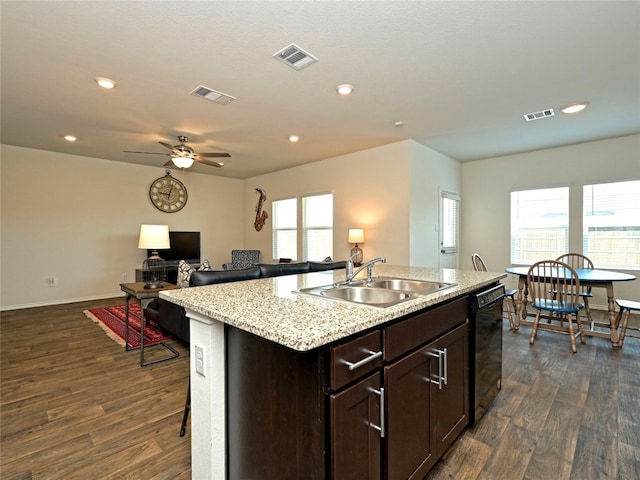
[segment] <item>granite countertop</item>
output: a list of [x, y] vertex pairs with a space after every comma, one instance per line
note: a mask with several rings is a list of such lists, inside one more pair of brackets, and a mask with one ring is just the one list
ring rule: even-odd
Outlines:
[[[387, 308], [379, 308], [296, 294], [296, 290], [345, 281], [345, 269], [296, 275], [291, 275], [159, 292], [161, 297], [196, 313], [252, 333], [298, 351], [308, 351], [328, 344], [411, 313], [459, 296], [495, 282], [505, 277], [505, 273], [412, 267], [377, 264], [374, 268], [374, 277], [382, 276], [453, 283], [458, 285]], [[355, 278], [366, 278], [366, 270]]]

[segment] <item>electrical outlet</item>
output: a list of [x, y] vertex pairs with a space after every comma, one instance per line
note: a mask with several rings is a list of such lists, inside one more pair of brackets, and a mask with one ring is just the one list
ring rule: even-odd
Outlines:
[[57, 278], [55, 277], [50, 277], [48, 278], [49, 286], [52, 287], [56, 287], [58, 284]]
[[122, 281], [125, 282], [128, 280], [128, 276], [127, 273], [123, 273], [122, 276]]
[[195, 350], [195, 368], [197, 373], [205, 377], [205, 366], [204, 347], [196, 344], [194, 348]]

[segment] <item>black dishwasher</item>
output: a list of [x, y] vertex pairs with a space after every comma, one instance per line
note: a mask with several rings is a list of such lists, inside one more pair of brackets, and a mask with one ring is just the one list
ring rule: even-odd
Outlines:
[[470, 295], [470, 356], [470, 386], [469, 390], [470, 408], [470, 426], [474, 426], [489, 407], [501, 388], [502, 364], [502, 344], [503, 302], [505, 291], [504, 285], [500, 284]]

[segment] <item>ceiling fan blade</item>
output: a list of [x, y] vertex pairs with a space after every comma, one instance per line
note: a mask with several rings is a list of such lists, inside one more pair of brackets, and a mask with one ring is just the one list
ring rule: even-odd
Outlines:
[[223, 167], [224, 165], [220, 163], [202, 159], [196, 159], [197, 162], [201, 164], [203, 164], [214, 167], [219, 168]]
[[166, 167], [175, 167], [175, 165], [172, 160], [170, 160], [162, 166]]
[[201, 157], [219, 158], [224, 157], [231, 157], [231, 155], [230, 154], [225, 152], [224, 153], [220, 152], [222, 153], [198, 153], [197, 155]]
[[162, 155], [170, 155], [166, 153], [152, 152], [134, 151], [126, 151], [126, 150], [122, 152], [125, 153], [143, 154]]
[[159, 144], [170, 150], [174, 153], [178, 153], [179, 151], [179, 150], [175, 148], [175, 147], [164, 142], [160, 141]]

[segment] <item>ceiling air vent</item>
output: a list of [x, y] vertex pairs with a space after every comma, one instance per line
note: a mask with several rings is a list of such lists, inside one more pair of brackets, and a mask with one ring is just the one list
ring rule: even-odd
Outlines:
[[300, 70], [318, 61], [318, 59], [301, 48], [294, 44], [290, 44], [290, 45], [272, 55], [277, 59], [297, 70]]
[[236, 99], [235, 97], [219, 92], [201, 85], [191, 92], [191, 95], [197, 96], [221, 105], [227, 105]]
[[530, 113], [524, 114], [524, 117], [526, 121], [531, 121], [544, 118], [550, 117], [555, 115], [554, 110], [552, 109], [546, 109], [541, 111]]

